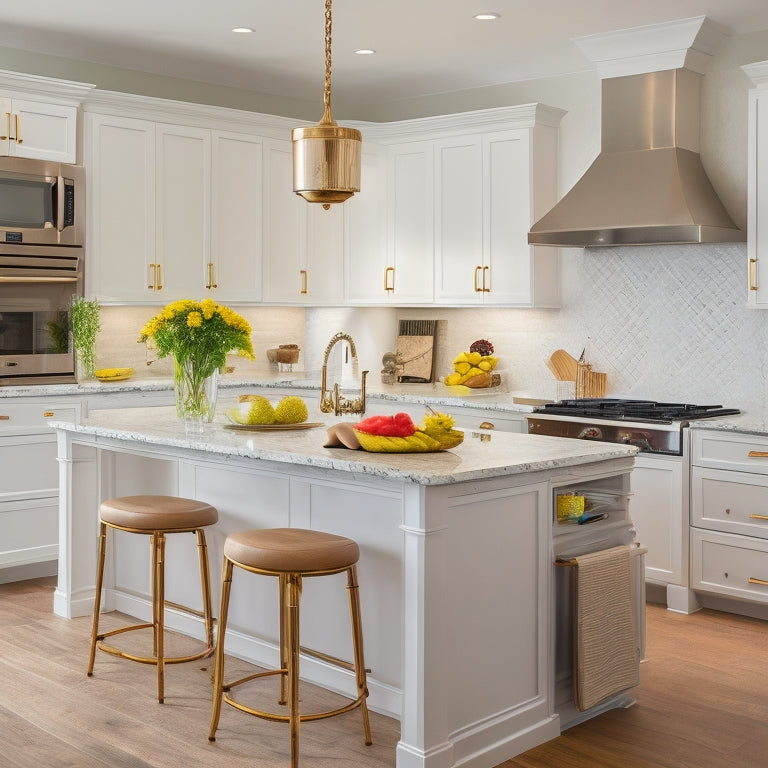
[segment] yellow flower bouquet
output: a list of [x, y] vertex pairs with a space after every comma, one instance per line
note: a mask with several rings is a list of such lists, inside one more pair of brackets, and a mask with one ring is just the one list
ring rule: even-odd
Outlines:
[[215, 407], [217, 373], [225, 365], [227, 353], [235, 352], [249, 359], [254, 359], [250, 325], [241, 315], [211, 299], [197, 301], [185, 299], [168, 304], [160, 313], [149, 320], [140, 333], [139, 342], [145, 342], [150, 338], [154, 340], [159, 358], [173, 355], [175, 363], [175, 386], [177, 411], [189, 424], [208, 422], [212, 419]]

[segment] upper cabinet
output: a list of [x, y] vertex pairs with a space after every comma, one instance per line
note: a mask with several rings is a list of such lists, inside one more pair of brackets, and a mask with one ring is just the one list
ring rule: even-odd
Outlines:
[[763, 61], [741, 67], [752, 80], [755, 86], [749, 93], [748, 166], [748, 234], [747, 243], [748, 259], [749, 305], [759, 308], [768, 308], [768, 61]]
[[0, 155], [54, 161], [71, 164], [77, 163], [77, 146], [76, 139], [78, 106], [82, 97], [94, 86], [62, 80], [0, 71]]
[[292, 149], [290, 140], [272, 140], [265, 141], [264, 176], [264, 302], [294, 304], [339, 304], [343, 299], [343, 206], [333, 205], [327, 210], [316, 204], [310, 204], [293, 192]]
[[86, 291], [106, 303], [164, 303], [181, 298], [214, 298], [219, 301], [257, 302], [261, 300], [262, 171], [262, 140], [258, 137], [111, 115], [88, 113], [85, 122], [86, 161], [89, 173], [88, 195], [88, 257], [86, 263]]

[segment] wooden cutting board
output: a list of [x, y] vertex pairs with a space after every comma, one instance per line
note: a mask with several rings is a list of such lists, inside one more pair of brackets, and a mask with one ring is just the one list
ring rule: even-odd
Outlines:
[[578, 361], [563, 349], [558, 349], [550, 356], [551, 370], [554, 370], [555, 376], [562, 381], [576, 381], [578, 369]]

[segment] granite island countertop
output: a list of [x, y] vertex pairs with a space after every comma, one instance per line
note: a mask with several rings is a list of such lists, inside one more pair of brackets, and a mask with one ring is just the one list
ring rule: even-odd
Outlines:
[[134, 447], [149, 446], [166, 446], [223, 461], [230, 457], [343, 471], [361, 475], [401, 479], [421, 485], [439, 485], [581, 465], [600, 461], [633, 457], [638, 450], [631, 446], [504, 432], [483, 435], [468, 429], [463, 443], [452, 450], [431, 453], [389, 454], [324, 447], [327, 427], [340, 421], [357, 421], [312, 413], [309, 420], [323, 422], [321, 427], [291, 431], [241, 431], [228, 428], [225, 417], [219, 414], [201, 435], [187, 435], [173, 407], [162, 406], [92, 411], [82, 425], [58, 421], [49, 424], [53, 428], [95, 437], [107, 441], [126, 441]]

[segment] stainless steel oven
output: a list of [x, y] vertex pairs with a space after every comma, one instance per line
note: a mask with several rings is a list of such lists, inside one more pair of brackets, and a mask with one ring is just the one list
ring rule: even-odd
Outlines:
[[81, 296], [83, 291], [82, 247], [38, 246], [13, 246], [2, 244], [0, 248], [0, 385], [56, 383], [75, 381], [74, 357], [69, 330], [69, 309], [73, 296]]

